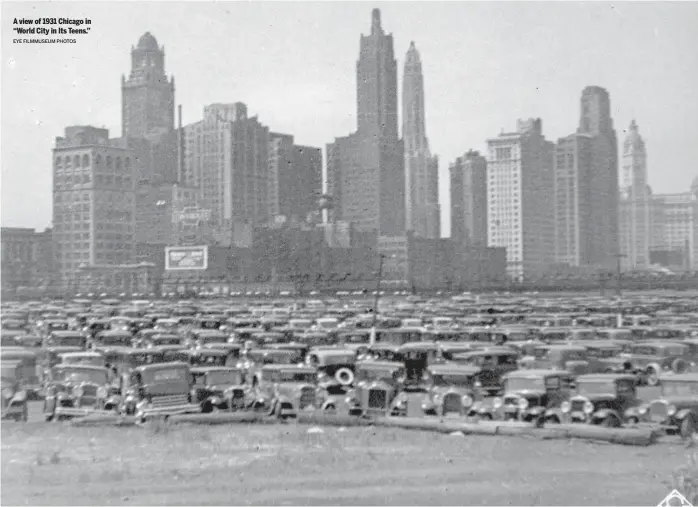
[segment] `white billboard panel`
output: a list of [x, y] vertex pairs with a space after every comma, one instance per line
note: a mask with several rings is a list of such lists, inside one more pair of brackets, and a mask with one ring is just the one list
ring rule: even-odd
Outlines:
[[208, 266], [208, 246], [174, 246], [165, 248], [165, 269], [169, 271], [180, 270], [206, 270]]

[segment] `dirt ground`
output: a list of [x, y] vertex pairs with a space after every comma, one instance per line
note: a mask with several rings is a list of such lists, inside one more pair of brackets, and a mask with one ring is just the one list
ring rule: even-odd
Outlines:
[[153, 426], [149, 428], [73, 427], [66, 424], [2, 424], [2, 476], [0, 500], [3, 505], [340, 505], [628, 505], [657, 505], [671, 490], [672, 471], [685, 462], [686, 449], [679, 445], [661, 444], [646, 448], [591, 444], [580, 441], [541, 441], [532, 439], [479, 436], [466, 437], [378, 428], [323, 428], [321, 434], [308, 434], [309, 427], [295, 424], [276, 426]]

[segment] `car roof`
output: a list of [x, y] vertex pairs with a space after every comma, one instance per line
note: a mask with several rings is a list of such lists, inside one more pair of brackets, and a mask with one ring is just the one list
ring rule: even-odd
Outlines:
[[296, 370], [303, 373], [315, 373], [317, 369], [305, 365], [285, 364], [287, 365], [279, 364], [268, 364], [262, 366], [262, 370]]
[[523, 378], [538, 377], [561, 376], [571, 376], [571, 373], [564, 370], [535, 369], [534, 369], [524, 369], [520, 370], [516, 370], [508, 373], [503, 377], [508, 378]]
[[163, 370], [175, 368], [184, 368], [189, 370], [190, 366], [186, 363], [178, 361], [173, 362], [163, 363], [158, 363], [143, 365], [138, 366], [135, 370], [140, 371]]
[[577, 381], [588, 381], [592, 382], [597, 381], [610, 381], [621, 380], [636, 381], [637, 377], [631, 374], [620, 374], [600, 373], [598, 374], [585, 374], [577, 376]]
[[204, 367], [195, 367], [191, 368], [191, 373], [204, 373], [202, 374], [208, 373], [224, 371], [242, 372], [241, 368], [235, 367], [211, 366]]
[[691, 373], [675, 374], [670, 376], [662, 377], [662, 382], [669, 382], [673, 381], [675, 382], [679, 381], [698, 382], [698, 373], [693, 372]]
[[434, 374], [449, 374], [474, 375], [479, 373], [482, 371], [481, 368], [469, 365], [464, 365], [445, 363], [447, 364], [435, 364], [428, 367], [427, 370]]
[[93, 365], [75, 364], [59, 364], [54, 366], [54, 368], [61, 369], [76, 369], [106, 372], [106, 368], [98, 366]]

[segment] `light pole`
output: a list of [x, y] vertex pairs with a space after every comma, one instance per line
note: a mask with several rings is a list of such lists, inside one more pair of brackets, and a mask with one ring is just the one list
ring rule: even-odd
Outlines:
[[614, 255], [617, 261], [616, 268], [616, 280], [617, 278], [616, 294], [619, 299], [622, 295], [621, 280], [621, 258], [627, 258], [627, 255], [621, 254], [619, 253]]

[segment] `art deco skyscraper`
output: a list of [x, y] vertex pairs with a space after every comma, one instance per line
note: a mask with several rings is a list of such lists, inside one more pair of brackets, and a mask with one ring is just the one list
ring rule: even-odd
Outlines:
[[328, 190], [334, 201], [333, 218], [351, 223], [359, 231], [374, 231], [383, 236], [405, 236], [405, 208], [404, 151], [397, 132], [397, 67], [393, 51], [393, 38], [382, 31], [379, 9], [373, 9], [370, 35], [362, 35], [360, 41], [360, 55], [357, 65], [357, 95], [358, 131], [327, 145], [327, 168]]
[[144, 138], [155, 132], [165, 132], [174, 130], [174, 77], [168, 79], [165, 73], [165, 57], [164, 48], [160, 48], [154, 36], [147, 32], [138, 40], [137, 47], [132, 49], [131, 54], [132, 67], [128, 80], [122, 75], [122, 137]]
[[405, 164], [406, 228], [418, 236], [428, 238], [440, 238], [440, 212], [438, 200], [438, 159], [431, 156], [425, 126], [425, 111], [424, 82], [420, 55], [412, 41], [406, 56], [403, 77], [403, 128], [402, 133], [404, 145]]
[[398, 135], [397, 120], [397, 63], [394, 56], [392, 34], [385, 34], [381, 26], [380, 9], [373, 9], [371, 31], [370, 35], [361, 35], [360, 44], [360, 55], [357, 65], [357, 108], [358, 128], [359, 132], [379, 132], [382, 137], [397, 139]]
[[651, 226], [650, 205], [651, 197], [647, 179], [646, 151], [644, 142], [634, 119], [629, 128], [623, 147], [621, 194], [620, 210], [621, 252], [624, 256], [622, 262], [628, 269], [643, 269], [650, 265], [649, 254], [651, 239]]

